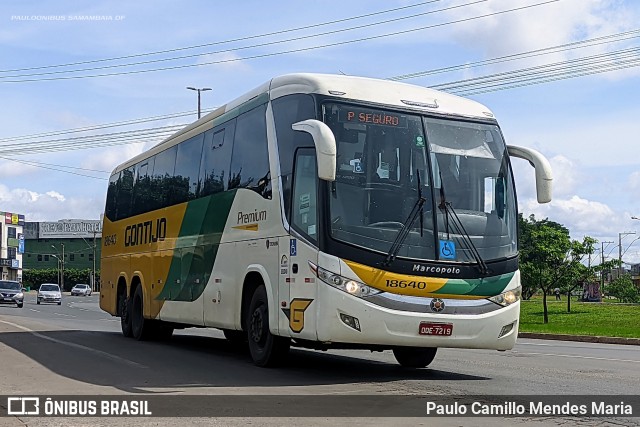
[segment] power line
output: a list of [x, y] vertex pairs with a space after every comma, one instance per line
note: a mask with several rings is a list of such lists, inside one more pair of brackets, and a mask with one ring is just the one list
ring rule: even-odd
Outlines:
[[103, 173], [110, 173], [110, 171], [100, 170], [88, 168], [75, 167], [71, 166], [55, 164], [40, 162], [33, 160], [22, 160], [14, 159], [7, 157], [0, 157], [0, 158], [11, 161], [25, 162], [29, 162], [31, 164], [36, 165], [51, 166], [85, 171]]
[[303, 52], [330, 47], [334, 47], [366, 41], [400, 35], [408, 34], [414, 32], [456, 24], [527, 9], [557, 2], [561, 0], [548, 0], [538, 3], [524, 6], [490, 13], [473, 17], [460, 19], [416, 28], [344, 41], [282, 51], [255, 55], [239, 58], [235, 58], [192, 64], [176, 65], [174, 66], [143, 70], [136, 70], [111, 73], [93, 74], [78, 76], [54, 77], [48, 78], [13, 80], [3, 80], [2, 83], [15, 83], [80, 79], [113, 76], [137, 74], [151, 72], [164, 71], [218, 64], [236, 62], [246, 60], [263, 58]]
[[4, 157], [0, 157], [6, 160], [15, 162], [25, 164], [36, 167], [70, 174], [83, 177], [102, 180], [108, 180], [108, 178], [100, 177], [69, 171], [56, 168], [49, 167], [41, 164], [35, 164], [28, 161], [21, 160], [8, 158]]
[[[104, 124], [90, 126], [79, 128], [74, 128], [66, 130], [46, 132], [42, 133], [19, 136], [12, 137], [0, 138], [0, 142], [17, 141], [29, 139], [40, 138], [74, 133], [78, 133], [115, 127], [131, 125], [163, 120], [188, 116], [197, 114], [197, 111], [185, 112], [173, 113], [165, 115], [142, 118]], [[203, 112], [208, 112], [213, 111], [213, 109], [203, 109]]]
[[543, 83], [586, 75], [597, 74], [634, 67], [640, 65], [640, 48], [636, 47], [600, 55], [595, 55], [588, 57], [527, 68], [489, 75], [472, 79], [468, 79], [432, 86], [435, 89], [443, 90], [448, 92], [466, 96], [524, 86]]
[[489, 0], [477, 0], [468, 3], [402, 17], [390, 19], [362, 25], [303, 36], [299, 36], [286, 39], [261, 43], [252, 45], [209, 52], [199, 53], [167, 58], [163, 58], [123, 64], [119, 64], [68, 70], [14, 75], [4, 76], [0, 76], [0, 79], [4, 79], [28, 77], [74, 73], [90, 71], [102, 70], [165, 62], [217, 54], [235, 52], [254, 48], [263, 47], [314, 38], [350, 31], [386, 24], [439, 12], [447, 11], [488, 1]]
[[472, 68], [534, 57], [563, 52], [576, 49], [592, 47], [604, 44], [613, 43], [640, 37], [640, 29], [636, 29], [630, 31], [589, 39], [574, 42], [530, 51], [507, 55], [501, 57], [435, 69], [405, 74], [387, 78], [388, 80], [397, 81], [411, 79], [455, 71], [464, 70]]
[[[559, 45], [531, 51], [508, 55], [483, 61], [458, 65], [432, 70], [423, 71], [386, 78], [390, 80], [402, 80], [432, 74], [454, 71], [465, 68], [472, 67], [481, 66], [494, 63], [531, 57], [532, 56], [571, 50], [577, 48], [592, 47], [600, 44], [617, 42], [633, 38], [639, 37], [640, 29], [630, 31]], [[117, 122], [72, 129], [4, 138], [0, 138], [0, 142], [17, 141], [61, 135], [135, 124], [172, 118], [182, 117], [195, 114], [195, 112], [181, 112]], [[93, 137], [97, 135], [90, 135], [89, 137]], [[149, 128], [150, 130], [159, 128]], [[444, 83], [451, 84], [455, 82]]]
[[56, 68], [79, 65], [105, 62], [170, 53], [236, 42], [272, 36], [321, 27], [330, 25], [393, 12], [412, 8], [441, 1], [442, 0], [430, 0], [414, 4], [361, 15], [314, 24], [255, 35], [215, 42], [158, 51], [101, 59], [91, 60], [62, 64], [23, 68], [4, 70], [0, 70], [0, 73], [35, 70], [39, 69]]

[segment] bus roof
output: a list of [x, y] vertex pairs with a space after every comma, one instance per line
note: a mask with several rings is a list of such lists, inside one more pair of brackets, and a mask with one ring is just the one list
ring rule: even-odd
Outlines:
[[149, 150], [129, 160], [115, 168], [114, 173], [121, 170], [196, 134], [213, 127], [214, 119], [256, 98], [263, 96], [272, 100], [290, 94], [299, 93], [320, 94], [334, 96], [348, 100], [357, 100], [375, 104], [414, 109], [418, 111], [461, 117], [489, 119], [494, 118], [493, 113], [484, 105], [468, 99], [424, 87], [388, 80], [341, 75], [306, 73], [296, 73], [276, 77], [222, 106], [193, 123], [178, 131]]

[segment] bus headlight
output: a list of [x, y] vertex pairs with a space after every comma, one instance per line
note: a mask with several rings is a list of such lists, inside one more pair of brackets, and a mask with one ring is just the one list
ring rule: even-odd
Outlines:
[[325, 283], [352, 295], [359, 297], [366, 297], [381, 293], [382, 291], [368, 286], [365, 284], [339, 275], [319, 267], [309, 261], [309, 265], [311, 269], [320, 280]]
[[507, 306], [513, 304], [521, 299], [522, 287], [518, 286], [517, 288], [507, 291], [495, 296], [488, 298], [491, 301], [498, 304], [503, 306]]

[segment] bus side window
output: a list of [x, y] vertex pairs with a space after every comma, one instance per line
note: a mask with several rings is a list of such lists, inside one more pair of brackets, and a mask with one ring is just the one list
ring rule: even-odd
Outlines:
[[135, 177], [133, 191], [133, 202], [132, 215], [138, 215], [149, 211], [149, 203], [152, 199], [151, 186], [151, 175], [153, 170], [154, 158], [152, 157], [137, 164], [135, 168]]
[[265, 198], [271, 199], [271, 182], [266, 127], [266, 104], [243, 113], [237, 118], [231, 165], [231, 174], [229, 178], [229, 189], [244, 188], [254, 190]]
[[295, 161], [294, 177], [293, 181], [292, 214], [292, 225], [296, 230], [309, 238], [313, 242], [317, 241], [317, 180], [316, 159], [314, 149], [299, 149]]
[[122, 170], [122, 171], [117, 183], [116, 219], [122, 219], [130, 217], [132, 214], [132, 209], [134, 178], [134, 166]]
[[282, 186], [281, 190], [284, 206], [284, 212], [288, 222], [290, 222], [291, 202], [292, 175], [295, 152], [297, 148], [306, 147], [314, 147], [313, 139], [309, 133], [294, 131], [291, 124], [301, 121], [317, 117], [314, 98], [306, 94], [292, 94], [273, 100], [272, 105], [280, 163], [281, 182]]
[[226, 123], [206, 132], [205, 131], [204, 146], [202, 154], [202, 161], [200, 169], [197, 197], [202, 197], [228, 190], [228, 178], [231, 159], [231, 155], [236, 121], [234, 119]]
[[117, 184], [121, 173], [117, 173], [112, 175], [109, 180], [108, 190], [107, 191], [106, 202], [105, 215], [109, 220], [114, 221], [116, 220], [117, 202]]
[[196, 198], [200, 161], [202, 157], [204, 134], [199, 134], [179, 144], [177, 150], [174, 183], [175, 184], [171, 204], [182, 203]]
[[155, 160], [151, 184], [151, 196], [149, 210], [159, 209], [168, 206], [171, 199], [172, 187], [172, 183], [174, 179], [175, 162], [176, 160], [177, 146], [173, 146], [155, 155]]

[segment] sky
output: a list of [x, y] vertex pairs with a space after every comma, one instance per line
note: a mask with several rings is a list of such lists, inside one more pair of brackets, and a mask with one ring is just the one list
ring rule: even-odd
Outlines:
[[[554, 200], [541, 206], [535, 201], [534, 170], [523, 160], [513, 159], [520, 212], [562, 223], [576, 240], [588, 235], [599, 240], [595, 263], [603, 256], [616, 258], [620, 250], [626, 263], [640, 263], [640, 221], [631, 218], [640, 215], [640, 66], [640, 2], [629, 0], [389, 0], [304, 2], [289, 0], [267, 2], [255, 0], [229, 2], [198, 0], [51, 2], [25, 0], [0, 4], [0, 211], [24, 214], [27, 221], [56, 221], [60, 219], [99, 219], [104, 207], [109, 172], [118, 164], [158, 143], [161, 137], [122, 134], [137, 129], [164, 128], [166, 133], [196, 120], [197, 94], [186, 87], [212, 88], [201, 94], [202, 109], [207, 111], [224, 104], [276, 76], [296, 72], [316, 72], [399, 79], [407, 83], [445, 90], [484, 103], [496, 115], [508, 144], [532, 147], [547, 156], [554, 170]], [[175, 117], [72, 133], [68, 131], [168, 115]], [[86, 136], [113, 134], [99, 142]]]

